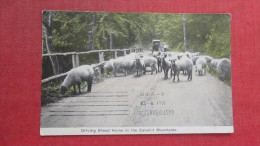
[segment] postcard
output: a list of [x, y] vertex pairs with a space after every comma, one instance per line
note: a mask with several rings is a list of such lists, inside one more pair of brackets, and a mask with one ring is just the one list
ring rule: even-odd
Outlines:
[[42, 73], [40, 131], [41, 136], [70, 135], [114, 135], [137, 134], [192, 134], [215, 133], [234, 133], [233, 127], [231, 69], [231, 14], [201, 14], [179, 13], [122, 13], [100, 12], [58, 11], [44, 10], [42, 14]]

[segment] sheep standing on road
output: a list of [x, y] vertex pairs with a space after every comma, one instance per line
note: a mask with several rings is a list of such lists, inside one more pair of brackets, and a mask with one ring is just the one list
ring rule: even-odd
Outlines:
[[134, 62], [135, 66], [134, 64], [135, 67], [134, 67], [137, 73], [137, 77], [138, 76], [142, 73], [144, 73], [145, 68], [145, 64], [143, 59], [139, 57], [138, 56], [135, 60], [135, 64]]
[[168, 55], [165, 54], [162, 60], [162, 68], [164, 72], [164, 79], [168, 79], [168, 72], [171, 67], [171, 63], [170, 59], [172, 58], [166, 56]]
[[205, 76], [206, 74], [207, 61], [205, 57], [202, 56], [200, 57], [196, 60], [196, 70], [197, 70], [199, 75], [202, 75], [204, 71]]
[[124, 57], [126, 62], [127, 62], [126, 65], [126, 70], [128, 74], [132, 74], [134, 70], [135, 56], [137, 55], [134, 53], [130, 53], [132, 54], [127, 55]]
[[115, 78], [117, 76], [117, 72], [120, 70], [124, 70], [123, 71], [126, 77], [129, 67], [129, 60], [127, 58], [123, 57], [119, 57], [117, 58], [113, 61], [114, 73]]
[[193, 63], [191, 59], [190, 60], [187, 56], [183, 56], [179, 59], [181, 60], [175, 59], [171, 60], [172, 63], [171, 68], [172, 66], [171, 71], [171, 75], [173, 74], [174, 76], [173, 81], [175, 81], [175, 77], [177, 74], [178, 82], [179, 80], [179, 75], [180, 71], [187, 71], [188, 76], [188, 80], [190, 80], [191, 82], [192, 78], [192, 71]]
[[161, 56], [157, 56], [157, 62], [158, 72], [162, 72], [162, 60]]
[[91, 89], [94, 76], [94, 70], [92, 66], [87, 65], [83, 65], [76, 68], [71, 69], [68, 73], [68, 74], [64, 80], [61, 86], [61, 94], [64, 95], [68, 88], [70, 88], [72, 85], [74, 88], [74, 94], [76, 94], [76, 88], [75, 86], [77, 83], [78, 87], [79, 93], [81, 93], [80, 87], [80, 83], [86, 81], [88, 85], [88, 89], [87, 92], [91, 92]]
[[231, 64], [230, 60], [226, 58], [223, 58], [219, 60], [217, 66], [217, 70], [219, 74], [220, 79], [222, 79], [222, 80], [230, 78], [231, 72]]
[[191, 59], [193, 63], [193, 65], [197, 65], [196, 64], [197, 59], [201, 56], [193, 56]]
[[145, 75], [146, 73], [146, 67], [151, 67], [151, 74], [153, 74], [153, 70], [154, 72], [155, 70], [157, 75], [157, 68], [156, 67], [157, 63], [157, 59], [153, 57], [149, 56], [145, 56], [140, 60], [144, 60], [144, 65], [145, 63], [144, 68], [145, 66], [144, 73]]

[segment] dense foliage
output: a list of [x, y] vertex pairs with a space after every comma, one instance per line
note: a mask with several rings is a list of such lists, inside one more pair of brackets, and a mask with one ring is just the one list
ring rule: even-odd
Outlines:
[[[47, 37], [52, 39], [51, 44], [53, 52], [61, 52], [88, 51], [90, 50], [115, 48], [119, 49], [128, 48], [136, 45], [140, 45], [150, 49], [152, 40], [155, 39], [159, 39], [163, 42], [167, 43], [171, 51], [185, 51], [183, 40], [184, 36], [183, 27], [183, 18], [185, 15], [187, 46], [187, 51], [198, 51], [216, 58], [230, 57], [230, 15], [226, 14], [168, 14], [136, 13], [101, 13], [85, 12], [43, 11], [43, 24], [47, 23], [51, 24], [49, 36]], [[60, 68], [59, 72], [63, 72], [71, 68], [71, 58], [65, 57], [59, 57], [58, 60]], [[51, 64], [47, 57], [43, 57], [43, 67], [50, 68]], [[43, 33], [43, 53], [48, 53], [46, 45], [46, 34]], [[47, 71], [43, 74], [43, 78], [50, 76], [51, 71]], [[90, 40], [92, 44], [92, 48], [87, 47]], [[90, 57], [86, 57], [81, 59], [85, 60]], [[96, 62], [90, 60], [87, 62]], [[63, 63], [67, 61], [67, 65]], [[96, 59], [92, 57], [91, 59]]]
[[[173, 49], [183, 50], [183, 31], [182, 14], [171, 14], [131, 13], [95, 13], [95, 17], [93, 35], [93, 49], [109, 49], [110, 41], [110, 33], [113, 38], [113, 48], [128, 48], [134, 45], [139, 44], [146, 46], [150, 44], [153, 39], [160, 39], [167, 43]], [[187, 38], [188, 48], [194, 51], [199, 51], [207, 53], [213, 53], [213, 56], [220, 57], [229, 57], [230, 41], [230, 15], [216, 14], [186, 14], [186, 20]], [[53, 47], [56, 52], [87, 51], [88, 33], [90, 25], [90, 17], [92, 17], [92, 13], [82, 12], [70, 12], [52, 11], [52, 31]], [[44, 43], [43, 52], [46, 53], [46, 48]], [[47, 21], [44, 18], [43, 21]], [[43, 36], [43, 40], [44, 42], [44, 34]]]

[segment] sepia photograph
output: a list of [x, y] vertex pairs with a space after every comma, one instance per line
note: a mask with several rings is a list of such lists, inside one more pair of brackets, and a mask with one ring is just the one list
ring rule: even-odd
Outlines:
[[42, 136], [59, 135], [100, 135], [147, 134], [224, 133], [233, 133], [232, 93], [231, 54], [231, 14], [202, 14], [180, 13], [123, 13], [101, 12], [57, 11], [44, 10], [42, 14], [42, 63], [40, 133]]

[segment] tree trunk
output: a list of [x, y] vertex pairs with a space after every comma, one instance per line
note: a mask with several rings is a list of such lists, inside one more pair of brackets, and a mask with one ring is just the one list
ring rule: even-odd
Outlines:
[[187, 51], [187, 45], [186, 32], [186, 17], [184, 13], [182, 16], [183, 27], [184, 41], [184, 51]]
[[114, 48], [113, 47], [113, 37], [111, 31], [112, 30], [109, 30], [109, 34], [110, 38], [109, 36], [110, 40], [110, 49]]
[[113, 39], [112, 28], [111, 19], [112, 15], [109, 15], [109, 19], [108, 17], [109, 21], [109, 49], [113, 49]]
[[[48, 54], [52, 54], [54, 51], [52, 44], [52, 34], [51, 27], [52, 19], [52, 15], [50, 11], [48, 14], [47, 12], [48, 19], [47, 24], [44, 20], [43, 22], [44, 32], [46, 42], [46, 46]], [[50, 56], [51, 64], [52, 64], [53, 74], [56, 75], [60, 73], [60, 69], [59, 67], [58, 60], [57, 56]]]
[[92, 14], [89, 20], [90, 20], [88, 34], [87, 49], [88, 50], [93, 50], [93, 37], [94, 31], [95, 17], [95, 13], [92, 13]]

